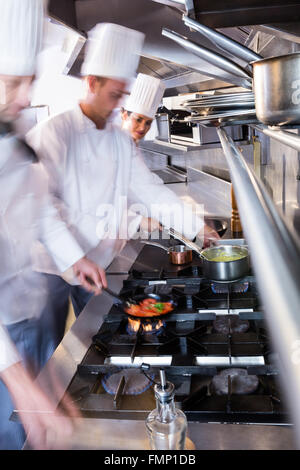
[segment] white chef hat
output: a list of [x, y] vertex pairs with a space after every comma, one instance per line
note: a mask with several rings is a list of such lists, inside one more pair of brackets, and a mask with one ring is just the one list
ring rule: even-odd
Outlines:
[[29, 76], [34, 74], [35, 70], [36, 57], [42, 45], [42, 37], [44, 18], [44, 6], [47, 4], [42, 0], [0, 0], [0, 74], [20, 76]]
[[161, 102], [165, 90], [165, 86], [161, 80], [156, 78], [149, 75], [144, 74], [140, 73], [137, 78], [132, 88], [131, 93], [126, 102], [125, 107], [126, 110], [140, 114], [152, 119], [154, 118], [158, 107]]
[[81, 71], [82, 75], [92, 75], [109, 78], [127, 80], [134, 76], [137, 68], [142, 50], [145, 34], [116, 24], [106, 23], [99, 23], [90, 31], [85, 58]]

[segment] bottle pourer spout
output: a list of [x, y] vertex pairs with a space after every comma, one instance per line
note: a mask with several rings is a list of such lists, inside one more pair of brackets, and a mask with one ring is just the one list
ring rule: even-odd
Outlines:
[[165, 371], [162, 369], [160, 369], [160, 376], [161, 386], [162, 390], [165, 390], [167, 384]]

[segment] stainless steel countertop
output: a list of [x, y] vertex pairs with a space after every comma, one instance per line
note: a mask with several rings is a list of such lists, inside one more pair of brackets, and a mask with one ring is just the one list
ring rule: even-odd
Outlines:
[[[77, 366], [81, 361], [91, 343], [91, 338], [99, 329], [105, 316], [109, 311], [113, 302], [109, 296], [105, 293], [100, 296], [92, 298], [65, 336], [63, 340], [40, 374], [37, 380], [45, 390], [49, 392], [54, 400], [54, 406], [58, 404], [76, 371]], [[293, 430], [291, 426], [281, 426], [259, 425], [203, 423], [190, 422], [188, 426], [188, 435], [198, 450], [213, 449], [219, 450], [234, 449], [285, 450], [294, 449], [293, 438]], [[76, 419], [76, 430], [67, 449], [123, 449], [127, 450], [138, 449], [149, 449], [144, 421], [126, 420], [88, 419]], [[109, 276], [109, 272], [127, 272], [133, 263], [143, 246], [139, 241], [131, 241], [127, 244], [122, 252], [114, 261], [108, 269], [108, 282], [111, 289], [118, 293], [122, 287], [122, 282], [128, 276]], [[181, 197], [187, 195], [196, 196], [196, 200], [202, 197], [201, 193], [194, 188], [183, 184], [176, 184], [171, 187], [178, 187], [178, 193]], [[206, 213], [213, 215], [220, 210], [218, 205], [218, 209], [211, 207], [211, 211]], [[52, 377], [60, 381], [60, 386], [55, 385], [54, 391]], [[25, 442], [24, 450], [29, 448]]]

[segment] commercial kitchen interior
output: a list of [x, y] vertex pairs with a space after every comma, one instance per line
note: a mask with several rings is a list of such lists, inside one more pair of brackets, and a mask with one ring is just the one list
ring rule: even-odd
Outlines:
[[[300, 448], [300, 363], [297, 352], [300, 342], [299, 246], [300, 224], [300, 148], [299, 125], [269, 127], [256, 119], [255, 114], [241, 119], [214, 121], [214, 125], [197, 119], [192, 105], [202, 98], [248, 91], [241, 80], [234, 80], [227, 74], [161, 33], [163, 29], [171, 30], [220, 54], [227, 54], [213, 42], [184, 23], [184, 15], [221, 32], [265, 58], [300, 52], [300, 1], [267, 0], [263, 4], [256, 0], [233, 1], [173, 0], [50, 0], [45, 48], [32, 99], [32, 107], [25, 111], [29, 127], [46, 116], [65, 110], [77, 101], [81, 91], [80, 70], [88, 31], [98, 22], [113, 22], [144, 32], [146, 37], [138, 71], [162, 79], [166, 87], [162, 105], [149, 137], [140, 144], [147, 166], [184, 200], [204, 204], [205, 217], [223, 221], [228, 225], [222, 241], [247, 245], [250, 251], [251, 267], [249, 274], [238, 286], [214, 286], [202, 277], [199, 258], [183, 269], [172, 267], [163, 251], [132, 239], [108, 269], [108, 282], [113, 291], [135, 292], [164, 285], [184, 284], [177, 293], [182, 310], [162, 327], [167, 331], [145, 340], [124, 332], [124, 317], [116, 311], [111, 298], [105, 294], [91, 300], [75, 322], [71, 314], [67, 334], [38, 378], [45, 388], [53, 370], [64, 385], [58, 403], [67, 389], [75, 397], [84, 417], [74, 440], [74, 449], [148, 449], [144, 419], [155, 405], [152, 388], [132, 400], [127, 396], [106, 396], [100, 380], [115, 365], [138, 368], [147, 361], [154, 372], [162, 366], [177, 388], [176, 402], [186, 413], [188, 420], [188, 435], [196, 449], [291, 449]], [[214, 399], [209, 383], [216, 372], [225, 366], [244, 368], [259, 379], [259, 388], [248, 395], [227, 395]], [[249, 328], [245, 342], [240, 333], [224, 335], [222, 342], [214, 333], [213, 326], [222, 312], [248, 323]], [[242, 227], [242, 234], [232, 230], [232, 181]], [[139, 263], [149, 265], [148, 272], [142, 272]]]

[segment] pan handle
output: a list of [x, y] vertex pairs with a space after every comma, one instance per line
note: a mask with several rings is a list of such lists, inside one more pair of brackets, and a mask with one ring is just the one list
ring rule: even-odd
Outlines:
[[158, 247], [164, 250], [169, 253], [169, 249], [166, 247], [156, 242], [142, 241], [140, 242], [146, 245], [149, 245]]
[[104, 288], [103, 286], [102, 291], [106, 292], [109, 296], [113, 297], [117, 302], [117, 303], [122, 304], [124, 303], [124, 301], [119, 295], [112, 291], [108, 288]]
[[237, 57], [247, 63], [263, 59], [263, 57], [246, 47], [234, 40], [213, 29], [201, 24], [185, 15], [183, 15], [183, 20], [185, 25], [201, 33], [210, 40], [223, 51], [228, 52], [234, 56]]
[[206, 260], [206, 258], [202, 253], [202, 248], [201, 248], [195, 243], [191, 241], [183, 235], [172, 228], [170, 228], [169, 230], [168, 228], [168, 233], [176, 239], [182, 242], [189, 248], [197, 253], [202, 259]]

